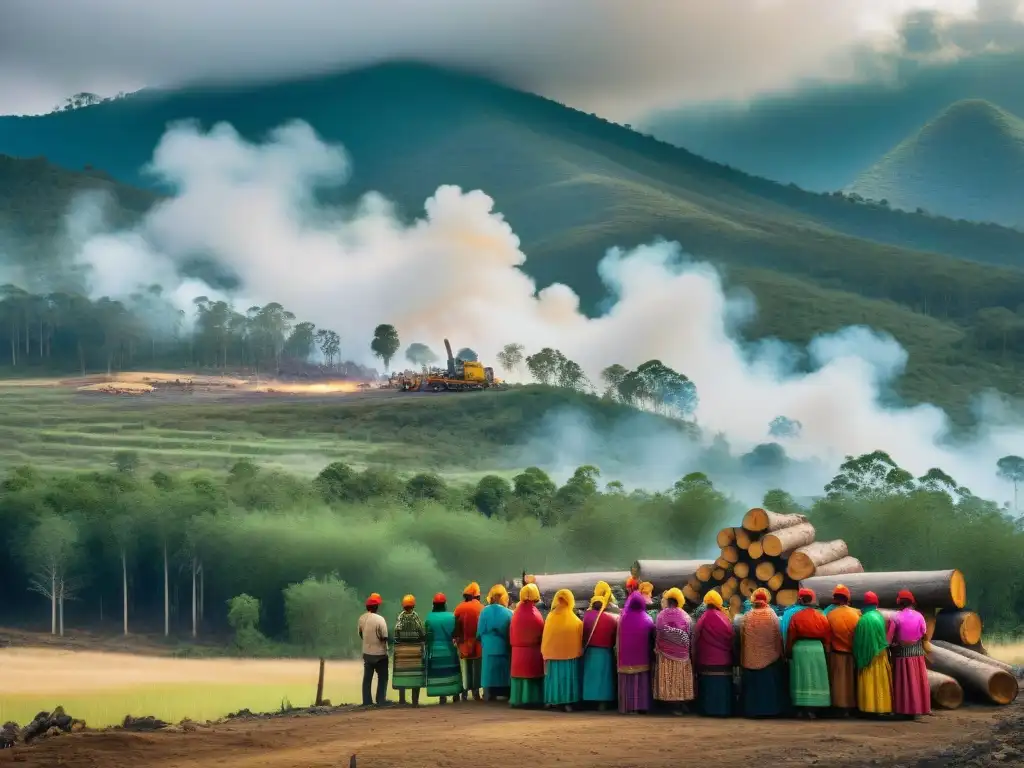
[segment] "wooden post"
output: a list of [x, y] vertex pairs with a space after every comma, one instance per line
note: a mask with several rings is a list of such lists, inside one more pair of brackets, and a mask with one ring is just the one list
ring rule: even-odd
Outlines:
[[323, 698], [323, 693], [325, 673], [325, 659], [322, 657], [319, 658], [319, 667], [318, 680], [315, 701], [315, 706], [322, 706]]

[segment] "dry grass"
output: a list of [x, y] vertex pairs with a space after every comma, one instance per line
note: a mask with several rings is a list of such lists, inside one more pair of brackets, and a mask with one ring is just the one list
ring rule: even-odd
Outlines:
[[[196, 720], [216, 719], [244, 707], [256, 711], [276, 711], [285, 703], [298, 707], [313, 703], [318, 667], [316, 660], [175, 659], [100, 652], [63, 651], [29, 648], [0, 649], [0, 668], [4, 669], [0, 701], [0, 721], [28, 722], [37, 712], [63, 705], [69, 714], [86, 720], [92, 727], [119, 723], [125, 714], [152, 715], [175, 722], [187, 717]], [[325, 680], [325, 696], [335, 704], [357, 701], [362, 668], [358, 662], [328, 662]]]
[[1024, 641], [1019, 640], [1017, 641], [1008, 640], [991, 643], [986, 643], [986, 648], [991, 656], [1011, 664], [1024, 665]]

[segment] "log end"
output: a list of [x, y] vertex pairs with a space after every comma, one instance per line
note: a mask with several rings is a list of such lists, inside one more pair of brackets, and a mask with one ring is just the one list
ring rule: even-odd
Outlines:
[[731, 527], [720, 529], [717, 535], [717, 543], [719, 547], [724, 549], [735, 542], [735, 530]]
[[742, 579], [748, 577], [750, 573], [750, 568], [749, 564], [744, 562], [740, 562], [735, 565], [733, 569], [733, 574]]
[[977, 613], [970, 611], [963, 614], [959, 630], [960, 637], [964, 646], [977, 646], [981, 641], [983, 630], [982, 620]]
[[712, 578], [716, 581], [722, 581], [725, 577], [725, 570], [722, 568], [716, 568], [712, 572]]
[[954, 569], [950, 580], [950, 592], [951, 598], [955, 606], [959, 609], [964, 608], [967, 603], [966, 584], [965, 579], [961, 571]]
[[1011, 674], [1003, 670], [999, 670], [989, 679], [989, 695], [993, 702], [1003, 705], [1007, 705], [1013, 703], [1017, 698], [1019, 691], [1019, 685], [1017, 679]]
[[753, 541], [748, 548], [748, 554], [751, 559], [756, 560], [760, 559], [764, 553], [763, 550], [763, 545], [761, 541]]
[[962, 706], [964, 699], [964, 693], [962, 687], [956, 680], [945, 675], [939, 675], [935, 673], [930, 673], [929, 678], [932, 702], [938, 708], [949, 710], [957, 709]]
[[768, 580], [767, 584], [768, 588], [774, 592], [782, 588], [785, 581], [785, 575], [782, 573], [777, 573]]
[[762, 561], [756, 566], [755, 573], [757, 579], [763, 582], [769, 581], [775, 574], [775, 568], [772, 562]]
[[703, 582], [710, 581], [714, 567], [712, 564], [706, 564], [698, 567], [696, 574], [696, 578]]
[[759, 508], [751, 508], [744, 516], [742, 522], [742, 527], [751, 532], [758, 533], [768, 530], [769, 520], [766, 510]]
[[798, 596], [798, 589], [785, 589], [777, 591], [776, 599], [777, 604], [784, 607], [788, 607], [793, 605], [796, 603]]

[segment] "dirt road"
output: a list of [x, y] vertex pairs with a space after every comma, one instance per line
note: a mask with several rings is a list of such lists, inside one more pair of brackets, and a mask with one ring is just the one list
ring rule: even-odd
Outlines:
[[[970, 708], [935, 714], [918, 722], [819, 721], [810, 723], [787, 721], [710, 720], [698, 717], [625, 718], [614, 714], [574, 714], [514, 711], [503, 705], [460, 704], [456, 706], [385, 710], [225, 723], [188, 732], [139, 734], [118, 732], [76, 734], [54, 738], [37, 745], [0, 752], [0, 765], [16, 764], [25, 768], [201, 768], [322, 768], [346, 766], [351, 755], [356, 754], [359, 768], [509, 768], [513, 766], [558, 766], [562, 768], [675, 768], [685, 765], [731, 768], [760, 764], [787, 766], [917, 766], [920, 759], [935, 758], [928, 766], [979, 766], [1016, 764], [1024, 755], [1006, 741], [1021, 738], [1022, 705], [1002, 709]], [[1002, 724], [1001, 735], [992, 729]]]

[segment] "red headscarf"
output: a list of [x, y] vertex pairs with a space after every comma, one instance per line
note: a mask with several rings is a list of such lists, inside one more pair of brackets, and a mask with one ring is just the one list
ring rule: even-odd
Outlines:
[[833, 598], [840, 597], [844, 597], [848, 603], [851, 599], [851, 593], [849, 589], [844, 585], [841, 584], [836, 586], [833, 592]]
[[446, 597], [444, 593], [439, 593], [434, 594], [433, 600], [433, 604], [437, 604], [446, 603]]
[[905, 590], [900, 590], [897, 596], [897, 603], [900, 604], [905, 603], [913, 605], [916, 601], [912, 592], [908, 590], [904, 589]]
[[876, 593], [872, 591], [868, 591], [864, 593], [863, 600], [864, 604], [869, 605], [879, 605], [879, 599]]
[[372, 593], [366, 600], [366, 607], [379, 606], [382, 604], [382, 600], [381, 596], [377, 593]]
[[815, 602], [816, 596], [814, 590], [807, 588], [800, 588], [798, 591], [798, 600], [801, 602], [805, 602], [805, 598], [809, 600], [806, 600], [811, 603]]

